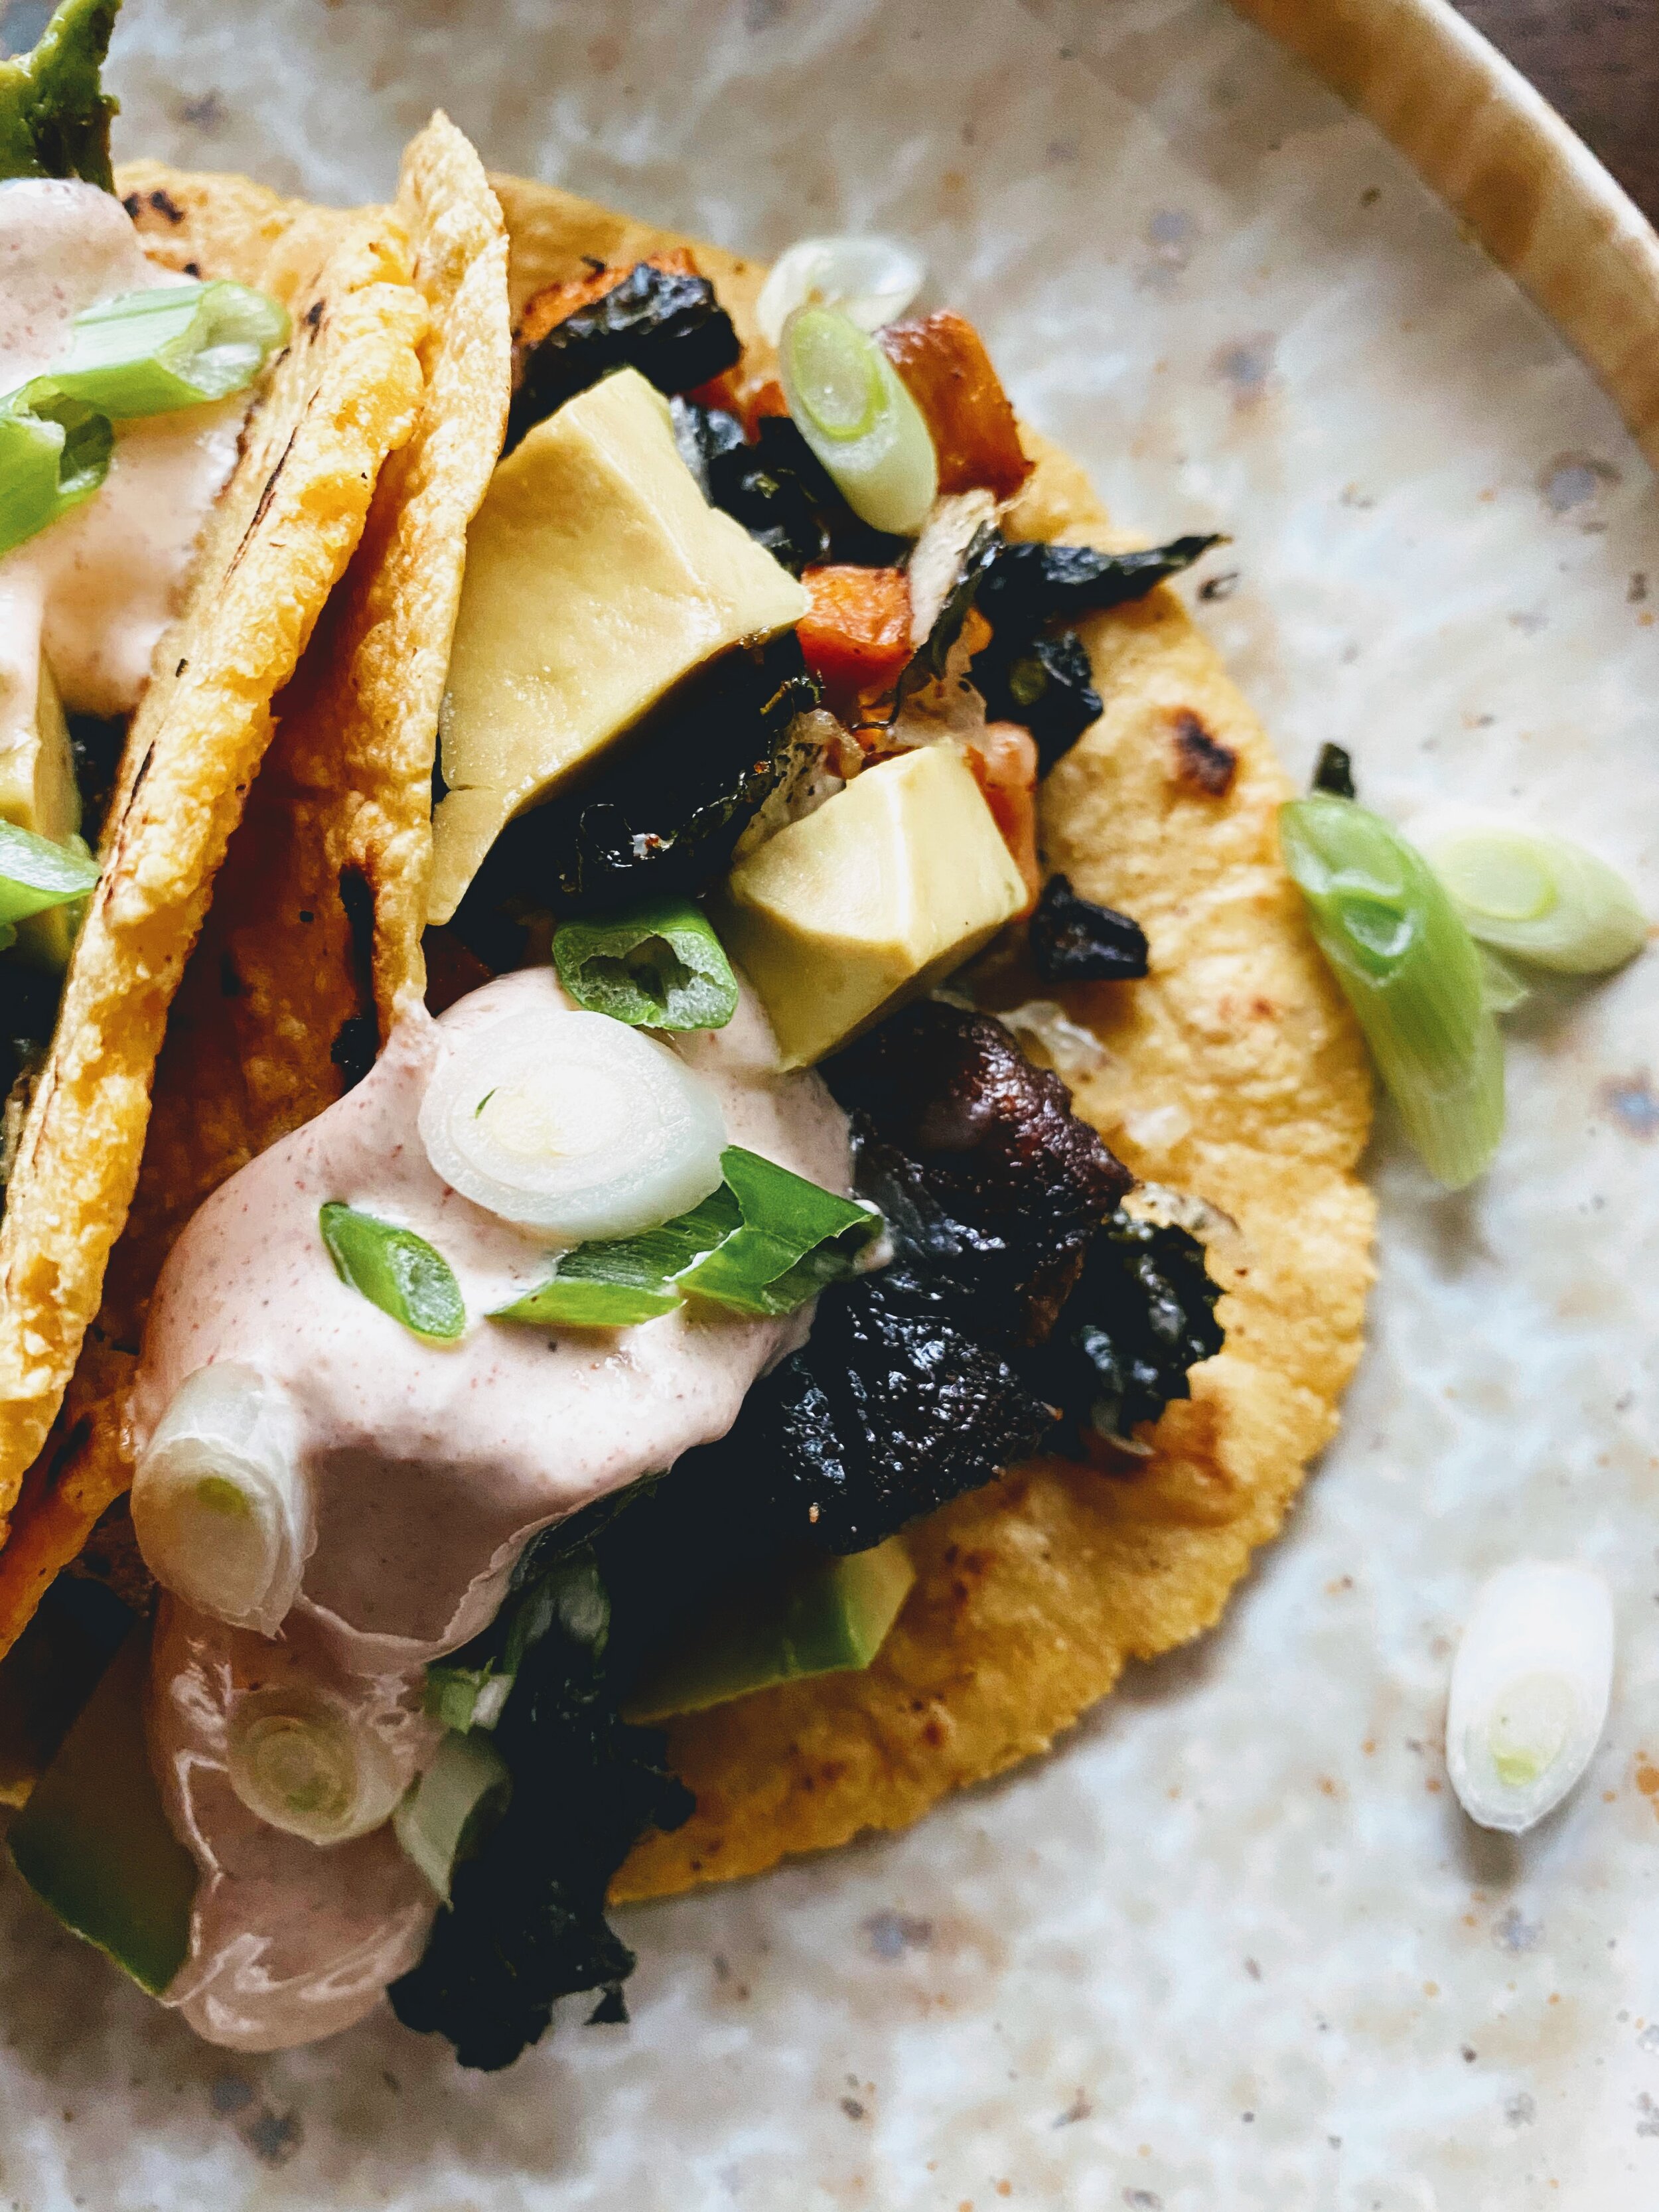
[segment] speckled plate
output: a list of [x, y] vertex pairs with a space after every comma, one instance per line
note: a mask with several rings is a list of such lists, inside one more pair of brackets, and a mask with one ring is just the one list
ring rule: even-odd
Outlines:
[[[742, 1887], [631, 1912], [633, 2026], [586, 2031], [576, 2015], [507, 2076], [471, 2078], [387, 2019], [308, 2053], [236, 2061], [201, 2046], [0, 1883], [0, 2201], [34, 2212], [398, 2207], [403, 2212], [1066, 2207], [1081, 2212], [1620, 2212], [1659, 2202], [1659, 958], [1595, 989], [1548, 994], [1511, 1024], [1512, 1132], [1496, 1170], [1469, 1195], [1437, 1194], [1382, 1123], [1372, 1163], [1383, 1201], [1382, 1285], [1344, 1435], [1216, 1636], [1136, 1675], [1049, 1759], [950, 1805], [915, 1831]], [[1465, 222], [1363, 117], [1223, 0], [130, 0], [118, 64], [121, 150], [250, 172], [327, 199], [384, 193], [401, 143], [441, 100], [493, 161], [765, 254], [803, 230], [881, 224], [919, 237], [946, 293], [981, 321], [1023, 410], [1088, 459], [1119, 517], [1149, 533], [1224, 525], [1237, 544], [1196, 607], [1299, 772], [1325, 737], [1352, 749], [1370, 798], [1413, 824], [1453, 804], [1563, 826], [1630, 871], [1659, 913], [1659, 501], [1636, 438], [1659, 420], [1659, 248], [1581, 148], [1446, 9], [1416, 0], [1250, 0], [1401, 139]], [[1480, 1577], [1519, 1554], [1589, 1559], [1614, 1589], [1621, 1641], [1613, 1721], [1588, 1781], [1565, 1810], [1519, 1844], [1465, 1826], [1445, 1784], [1439, 1732], [1452, 1642]], [[1558, 322], [1486, 257], [1474, 225]]]

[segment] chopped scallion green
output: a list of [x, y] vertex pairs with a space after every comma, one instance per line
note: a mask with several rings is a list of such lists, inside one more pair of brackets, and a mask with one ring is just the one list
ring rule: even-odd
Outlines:
[[289, 333], [289, 318], [279, 301], [232, 281], [187, 282], [129, 292], [100, 302], [75, 317], [70, 353], [48, 376], [56, 387], [116, 420], [153, 416], [220, 400], [249, 386]]
[[13, 550], [90, 497], [103, 484], [114, 440], [107, 416], [58, 388], [51, 378], [42, 376], [0, 399], [0, 554]]
[[491, 1317], [532, 1323], [603, 1328], [635, 1325], [670, 1311], [690, 1294], [749, 1315], [785, 1315], [815, 1296], [826, 1283], [851, 1275], [865, 1247], [880, 1230], [880, 1216], [871, 1207], [835, 1195], [741, 1147], [726, 1147], [721, 1155], [723, 1186], [691, 1212], [635, 1237], [580, 1245], [562, 1257], [552, 1279]]
[[453, 1343], [465, 1331], [466, 1316], [460, 1287], [447, 1261], [430, 1243], [412, 1231], [333, 1200], [320, 1208], [319, 1230], [340, 1278], [416, 1335], [434, 1343]]
[[447, 1734], [430, 1763], [409, 1790], [392, 1816], [399, 1844], [441, 1899], [447, 1903], [455, 1865], [473, 1850], [484, 1828], [505, 1810], [512, 1789], [507, 1766], [487, 1734]]
[[1567, 974], [1600, 974], [1622, 964], [1644, 949], [1650, 927], [1633, 891], [1623, 877], [1595, 854], [1558, 835], [1495, 826], [1461, 831], [1436, 846], [1430, 858], [1472, 934], [1482, 942], [1538, 967]]
[[1318, 793], [1280, 807], [1280, 838], [1287, 867], [1304, 894], [1316, 940], [1351, 1003], [1414, 1146], [1437, 1178], [1451, 1188], [1466, 1185], [1487, 1167], [1502, 1135], [1504, 1117], [1502, 1045], [1485, 994], [1477, 949], [1443, 884], [1415, 848], [1388, 823], [1354, 801]]
[[0, 950], [15, 941], [17, 922], [87, 897], [98, 881], [99, 869], [79, 838], [59, 845], [0, 819]]
[[629, 1024], [672, 1030], [716, 1030], [729, 1023], [739, 1002], [737, 981], [714, 931], [702, 910], [689, 900], [659, 897], [623, 916], [564, 922], [553, 939], [553, 960], [564, 988], [580, 1007]]

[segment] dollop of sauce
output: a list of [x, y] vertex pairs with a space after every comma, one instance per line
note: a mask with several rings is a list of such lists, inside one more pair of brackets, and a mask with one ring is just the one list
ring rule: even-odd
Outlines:
[[[42, 647], [67, 708], [106, 718], [135, 708], [163, 630], [178, 613], [202, 526], [234, 467], [251, 395], [245, 393], [208, 405], [118, 424], [106, 481], [90, 500], [0, 560], [0, 751], [33, 737]], [[180, 282], [148, 259], [121, 202], [95, 186], [76, 180], [18, 179], [0, 186], [0, 393], [11, 392], [65, 356], [76, 314], [117, 295]]]
[[[167, 1996], [208, 2039], [246, 2049], [283, 2048], [351, 2024], [418, 1954], [434, 1902], [387, 1831], [324, 1849], [268, 1829], [239, 1803], [227, 1779], [223, 1731], [237, 1692], [288, 1668], [339, 1691], [413, 1774], [432, 1748], [418, 1715], [423, 1664], [470, 1639], [495, 1615], [522, 1547], [537, 1531], [726, 1432], [756, 1377], [803, 1339], [807, 1316], [764, 1320], [683, 1308], [639, 1327], [602, 1334], [495, 1322], [483, 1317], [547, 1278], [547, 1242], [489, 1214], [440, 1180], [416, 1128], [422, 1096], [454, 1037], [506, 1017], [570, 1005], [550, 968], [499, 977], [433, 1021], [418, 1007], [398, 1023], [370, 1076], [322, 1115], [240, 1170], [198, 1212], [163, 1268], [150, 1313], [133, 1401], [133, 1444], [141, 1454], [179, 1385], [210, 1361], [245, 1362], [289, 1392], [299, 1420], [301, 1470], [311, 1490], [318, 1540], [277, 1644], [168, 1606], [152, 1668], [151, 1747], [173, 1820], [203, 1868], [190, 1958]], [[727, 1028], [672, 1038], [673, 1048], [714, 1091], [730, 1141], [844, 1194], [852, 1164], [845, 1118], [814, 1074], [777, 1075], [776, 1045], [748, 987]], [[471, 1321], [456, 1346], [425, 1344], [337, 1278], [319, 1237], [319, 1209], [334, 1199], [416, 1231], [445, 1255], [459, 1281]]]

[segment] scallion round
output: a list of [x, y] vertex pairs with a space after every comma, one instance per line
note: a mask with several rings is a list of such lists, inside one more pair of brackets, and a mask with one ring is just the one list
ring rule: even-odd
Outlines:
[[1447, 1711], [1446, 1748], [1449, 1777], [1464, 1810], [1480, 1826], [1512, 1833], [1529, 1828], [1562, 1801], [1583, 1773], [1602, 1731], [1609, 1704], [1613, 1657], [1613, 1618], [1607, 1589], [1598, 1576], [1578, 1565], [1522, 1560], [1494, 1574], [1478, 1592], [1454, 1662]]
[[1487, 1167], [1501, 1139], [1504, 1118], [1502, 1046], [1485, 991], [1477, 949], [1443, 886], [1416, 848], [1388, 823], [1353, 800], [1316, 793], [1280, 807], [1280, 837], [1287, 868], [1304, 894], [1315, 939], [1350, 1002], [1413, 1142], [1433, 1175], [1449, 1188], [1462, 1188]]
[[1623, 964], [1644, 948], [1649, 924], [1629, 883], [1605, 861], [1564, 836], [1493, 825], [1462, 830], [1437, 843], [1429, 857], [1470, 931], [1480, 941], [1540, 968], [1569, 974], [1600, 974]]
[[879, 345], [846, 313], [829, 307], [805, 307], [791, 314], [784, 326], [780, 348], [780, 373], [791, 416], [856, 515], [875, 529], [913, 537], [921, 527], [938, 494], [938, 464], [933, 441], [923, 416]]
[[74, 318], [70, 353], [48, 374], [56, 387], [116, 420], [149, 416], [220, 400], [250, 386], [289, 334], [289, 318], [279, 301], [232, 281], [218, 280], [157, 287], [126, 293], [96, 304]]
[[394, 1830], [403, 1849], [442, 1900], [448, 1902], [455, 1866], [469, 1854], [485, 1828], [504, 1810], [512, 1793], [508, 1768], [486, 1733], [447, 1733], [431, 1762], [403, 1797], [392, 1815]]
[[7, 926], [88, 896], [98, 881], [99, 869], [79, 837], [61, 845], [8, 822], [0, 821], [0, 926]]
[[757, 300], [756, 319], [766, 340], [777, 346], [789, 315], [802, 307], [823, 305], [840, 308], [860, 329], [872, 331], [904, 313], [926, 280], [926, 264], [909, 246], [884, 235], [847, 235], [804, 238], [787, 248], [773, 265]]
[[224, 1361], [195, 1370], [176, 1391], [138, 1462], [131, 1494], [131, 1516], [141, 1553], [156, 1580], [197, 1611], [233, 1626], [274, 1636], [295, 1601], [315, 1537], [310, 1489], [298, 1466], [297, 1428], [291, 1403], [283, 1389], [251, 1366]]
[[323, 1847], [349, 1840], [381, 1826], [392, 1816], [403, 1793], [403, 1778], [384, 1741], [356, 1714], [345, 1698], [318, 1685], [283, 1684], [242, 1693], [231, 1706], [228, 1730], [228, 1769], [232, 1788], [241, 1802], [268, 1825]]

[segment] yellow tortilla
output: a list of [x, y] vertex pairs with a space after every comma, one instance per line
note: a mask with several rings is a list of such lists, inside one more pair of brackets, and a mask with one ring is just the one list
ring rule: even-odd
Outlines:
[[[239, 562], [226, 562], [248, 519], [246, 461], [207, 551], [174, 655], [204, 673], [188, 719], [154, 685], [137, 720], [155, 745], [145, 823], [148, 855], [123, 868], [124, 845], [100, 890], [125, 895], [138, 865], [155, 895], [108, 945], [95, 910], [76, 957], [77, 979], [91, 959], [123, 1015], [102, 1056], [126, 1055], [118, 1079], [102, 1065], [89, 1103], [104, 1150], [65, 1146], [58, 1170], [76, 1272], [70, 1305], [64, 1267], [15, 1183], [0, 1251], [21, 1254], [33, 1273], [7, 1279], [6, 1349], [23, 1328], [22, 1284], [52, 1307], [57, 1334], [27, 1391], [7, 1372], [0, 1419], [0, 1475], [15, 1480], [39, 1449], [103, 1278], [105, 1258], [133, 1201], [58, 1432], [28, 1476], [0, 1565], [0, 1652], [14, 1641], [58, 1570], [77, 1556], [98, 1517], [131, 1482], [121, 1419], [149, 1291], [174, 1234], [210, 1191], [252, 1155], [331, 1103], [342, 1084], [330, 1052], [343, 1023], [419, 990], [434, 735], [469, 522], [501, 441], [509, 369], [501, 216], [471, 149], [441, 117], [408, 150], [397, 210], [346, 216], [283, 201], [241, 179], [191, 176], [141, 163], [120, 178], [149, 243], [169, 262], [268, 286], [290, 302], [303, 340], [312, 299], [325, 303], [296, 383], [284, 363], [256, 424], [256, 453], [289, 458]], [[271, 696], [282, 684], [279, 734], [250, 797], [204, 933], [185, 974], [161, 1060], [142, 1178], [134, 1194], [155, 1043], [218, 860], [271, 728]], [[370, 885], [378, 915], [372, 995], [354, 968], [338, 882], [354, 870]], [[133, 940], [140, 923], [169, 962], [149, 995]], [[72, 1052], [87, 998], [72, 981], [58, 1050]], [[301, 663], [300, 654], [354, 546], [358, 550]]]
[[[1357, 1033], [1310, 944], [1277, 853], [1273, 810], [1289, 789], [1264, 733], [1170, 592], [1088, 628], [1105, 714], [1047, 784], [1042, 824], [1048, 858], [1085, 894], [1133, 912], [1149, 931], [1154, 972], [1145, 983], [1072, 991], [1066, 1009], [1099, 1036], [1107, 1056], [1076, 1103], [1137, 1173], [1208, 1202], [1227, 1345], [1152, 1431], [1152, 1455], [1121, 1476], [1046, 1460], [957, 1503], [911, 1532], [919, 1581], [888, 1644], [869, 1672], [769, 1691], [672, 1724], [670, 1757], [699, 1799], [684, 1831], [645, 1838], [616, 1880], [617, 1900], [667, 1893], [912, 1820], [945, 1793], [1039, 1751], [1115, 1683], [1127, 1658], [1154, 1656], [1214, 1623], [1255, 1547], [1276, 1533], [1313, 1454], [1328, 1440], [1359, 1349], [1374, 1210], [1353, 1170], [1370, 1124], [1370, 1086]], [[221, 1173], [334, 1095], [316, 1057], [353, 994], [320, 957], [295, 966], [280, 949], [294, 933], [284, 895], [231, 904], [228, 890], [216, 908], [175, 1021], [145, 1180], [164, 1224], [138, 1252], [160, 1249], [204, 1190], [189, 1154], [210, 1128]], [[546, 187], [495, 179], [511, 240], [514, 313], [536, 289], [582, 273], [588, 256], [623, 263], [685, 240]], [[419, 804], [431, 757], [429, 725], [399, 720], [381, 694], [354, 775], [408, 801], [403, 838], [383, 849], [425, 866]], [[1110, 543], [1108, 522], [1079, 468], [1032, 436], [1038, 466], [1007, 522], [1014, 535]], [[280, 747], [257, 791], [245, 833], [279, 849], [284, 820], [337, 819], [329, 794], [295, 771]], [[418, 977], [418, 899], [397, 900], [377, 881], [377, 968], [383, 1007]], [[763, 268], [700, 244], [693, 250], [748, 340]], [[453, 599], [419, 613], [416, 575], [387, 591], [415, 640], [447, 644]], [[237, 981], [270, 973], [243, 998], [217, 997], [209, 946], [229, 955]], [[149, 1260], [115, 1324], [137, 1330]], [[333, 685], [343, 663], [314, 658], [305, 683]], [[478, 421], [458, 390], [450, 424], [464, 439]], [[1237, 766], [1224, 791], [1206, 771], [1227, 752]], [[166, 1107], [176, 1050], [179, 1111]]]

